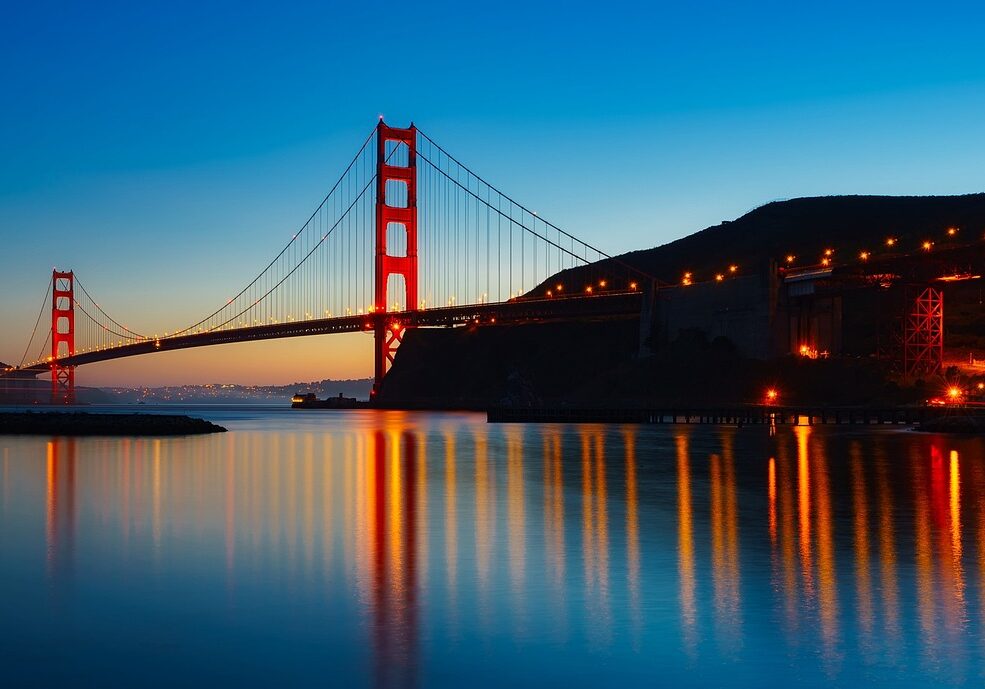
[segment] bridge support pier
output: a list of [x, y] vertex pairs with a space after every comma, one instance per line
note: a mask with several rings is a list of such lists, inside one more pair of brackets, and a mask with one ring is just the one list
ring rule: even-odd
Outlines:
[[75, 356], [74, 281], [74, 273], [53, 270], [52, 276], [51, 347], [50, 365], [51, 369], [51, 404], [75, 404], [75, 367], [59, 365], [59, 358]]
[[[416, 157], [417, 129], [412, 125], [406, 129], [391, 128], [381, 120], [377, 128], [377, 163], [374, 302], [375, 322], [375, 338], [374, 355], [375, 363], [373, 397], [379, 393], [383, 379], [393, 360], [406, 328], [404, 324], [387, 318], [389, 277], [393, 274], [404, 277], [406, 311], [413, 311], [419, 309], [418, 294], [417, 192]], [[397, 231], [402, 229], [406, 237], [406, 251], [404, 256], [392, 255], [388, 249], [388, 234], [390, 229]], [[394, 194], [402, 184], [406, 190], [406, 202], [404, 206], [391, 205], [387, 199], [388, 186]], [[406, 165], [390, 164], [390, 157], [402, 161], [403, 155], [388, 145], [406, 148]]]

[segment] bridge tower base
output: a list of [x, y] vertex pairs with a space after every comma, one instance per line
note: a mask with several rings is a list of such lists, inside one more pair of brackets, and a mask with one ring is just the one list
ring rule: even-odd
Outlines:
[[[417, 196], [416, 153], [417, 131], [413, 124], [405, 129], [389, 127], [381, 120], [377, 128], [377, 155], [376, 216], [374, 302], [375, 342], [374, 350], [375, 368], [373, 392], [374, 398], [380, 391], [383, 379], [391, 364], [408, 325], [388, 315], [388, 285], [391, 274], [403, 277], [405, 287], [406, 311], [413, 311], [418, 309], [418, 287]], [[406, 237], [406, 251], [404, 256], [392, 255], [388, 249], [388, 232], [390, 228], [403, 230]], [[387, 191], [396, 192], [402, 184], [406, 190], [406, 205], [400, 206], [388, 204]], [[390, 164], [390, 158], [396, 158], [398, 163], [404, 159], [403, 151], [394, 150], [393, 146], [406, 148], [406, 165]]]
[[51, 349], [50, 363], [51, 369], [51, 404], [75, 404], [75, 367], [59, 365], [59, 358], [75, 355], [74, 320], [74, 273], [53, 270], [52, 276]]

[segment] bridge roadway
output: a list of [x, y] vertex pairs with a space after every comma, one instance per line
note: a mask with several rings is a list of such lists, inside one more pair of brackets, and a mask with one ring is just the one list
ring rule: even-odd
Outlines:
[[[59, 360], [63, 366], [75, 366], [132, 356], [197, 347], [281, 338], [353, 332], [373, 332], [378, 320], [383, 319], [387, 324], [398, 323], [407, 327], [436, 327], [462, 325], [473, 323], [505, 325], [529, 322], [550, 322], [638, 317], [642, 306], [642, 292], [632, 291], [543, 299], [520, 299], [497, 303], [433, 308], [423, 310], [312, 319], [204, 332], [139, 341], [100, 350], [80, 353]], [[14, 374], [40, 374], [50, 370], [47, 363], [8, 372]]]

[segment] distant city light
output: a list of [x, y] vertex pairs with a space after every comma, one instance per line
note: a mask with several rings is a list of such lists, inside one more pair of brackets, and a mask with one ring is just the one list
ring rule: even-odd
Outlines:
[[958, 231], [958, 229], [959, 228], [951, 227], [947, 229], [947, 234], [952, 237], [956, 235]]
[[897, 240], [893, 237], [888, 237], [885, 242], [887, 247], [891, 247], [895, 246]]
[[718, 273], [715, 277], [716, 281], [720, 282], [724, 281], [724, 276], [722, 273]]
[[795, 256], [791, 254], [790, 254], [786, 256], [786, 263], [788, 264], [792, 264], [795, 260]]
[[865, 261], [867, 261], [870, 255], [871, 254], [867, 251], [861, 251], [859, 255], [860, 260]]
[[926, 251], [930, 251], [931, 250], [933, 246], [933, 242], [929, 241], [930, 240], [925, 240], [922, 244], [922, 249]]
[[734, 264], [733, 264], [729, 266], [729, 272], [733, 274], [737, 272], [738, 268], [738, 266]]

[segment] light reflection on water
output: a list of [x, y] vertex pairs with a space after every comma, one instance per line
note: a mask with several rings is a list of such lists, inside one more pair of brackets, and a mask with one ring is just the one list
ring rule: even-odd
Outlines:
[[804, 427], [781, 429], [772, 437], [755, 428], [522, 425], [488, 425], [473, 415], [397, 413], [249, 414], [218, 411], [207, 413], [232, 429], [228, 434], [177, 439], [0, 437], [0, 582], [0, 678], [7, 685], [80, 682], [102, 686], [171, 685], [193, 679], [257, 685], [312, 683], [352, 686], [649, 685], [805, 686], [975, 684], [982, 680], [985, 553], [985, 444], [982, 439]]

